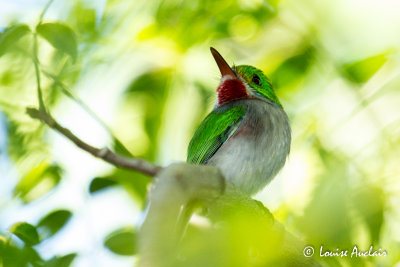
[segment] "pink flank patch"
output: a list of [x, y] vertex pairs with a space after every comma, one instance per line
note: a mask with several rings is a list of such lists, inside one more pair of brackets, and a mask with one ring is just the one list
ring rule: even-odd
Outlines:
[[238, 79], [228, 79], [221, 83], [217, 89], [218, 97], [218, 105], [222, 105], [231, 101], [244, 98], [248, 98], [248, 96], [246, 92], [246, 89], [242, 82]]

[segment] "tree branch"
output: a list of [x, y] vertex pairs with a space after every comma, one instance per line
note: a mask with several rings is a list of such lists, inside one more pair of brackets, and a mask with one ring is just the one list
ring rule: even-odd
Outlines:
[[194, 199], [212, 202], [223, 194], [225, 187], [225, 180], [218, 168], [211, 166], [203, 166], [184, 163], [175, 163], [164, 168], [157, 176], [151, 190], [150, 197], [145, 219], [139, 233], [139, 248], [140, 260], [137, 266], [144, 267], [166, 267], [175, 266], [178, 244], [181, 238], [182, 229], [177, 229], [183, 226], [179, 223], [179, 218], [182, 211], [182, 207]]
[[[315, 259], [304, 257], [303, 250], [306, 244], [288, 232], [262, 203], [253, 199], [239, 190], [235, 185], [225, 179], [218, 168], [211, 166], [194, 165], [185, 163], [176, 163], [166, 167], [157, 175], [149, 195], [149, 203], [144, 221], [140, 228], [138, 239], [138, 244], [140, 259], [137, 266], [144, 267], [175, 267], [200, 266], [321, 266]], [[196, 200], [202, 207], [201, 212], [210, 224], [200, 226], [190, 225], [185, 233], [179, 229], [182, 225], [179, 220], [186, 206]], [[194, 210], [190, 209], [188, 215], [189, 219]]]
[[85, 142], [79, 138], [75, 135], [68, 129], [59, 124], [49, 113], [44, 110], [40, 110], [35, 108], [27, 108], [26, 111], [29, 116], [34, 119], [38, 119], [67, 138], [80, 148], [98, 158], [100, 158], [109, 163], [118, 167], [133, 170], [152, 177], [157, 175], [162, 169], [162, 167], [153, 164], [143, 159], [133, 158], [128, 158], [120, 155], [113, 152], [107, 148], [97, 148], [90, 145]]
[[85, 103], [78, 97], [73, 94], [58, 78], [57, 76], [41, 69], [42, 73], [44, 73], [47, 77], [52, 79], [54, 83], [54, 85], [59, 87], [63, 93], [73, 101], [78, 104], [81, 108], [91, 116], [104, 128], [113, 139], [114, 142], [119, 145], [121, 149], [126, 152], [126, 156], [133, 157], [135, 156], [131, 154], [131, 153], [125, 146], [122, 142], [122, 141], [118, 139], [111, 129], [93, 110]]

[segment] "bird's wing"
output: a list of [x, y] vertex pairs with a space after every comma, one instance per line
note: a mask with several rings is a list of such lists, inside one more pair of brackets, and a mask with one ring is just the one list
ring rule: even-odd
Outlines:
[[206, 163], [207, 160], [211, 158], [222, 145], [237, 129], [239, 127], [240, 123], [246, 112], [245, 108], [241, 106], [237, 106], [229, 109], [217, 109], [213, 111], [205, 118], [196, 131], [189, 144], [188, 151], [187, 162], [190, 163], [201, 164]]

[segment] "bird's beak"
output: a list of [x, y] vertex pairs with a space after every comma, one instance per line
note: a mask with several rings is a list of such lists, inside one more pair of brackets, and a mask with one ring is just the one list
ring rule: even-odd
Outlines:
[[236, 75], [225, 60], [224, 59], [219, 53], [217, 50], [212, 47], [210, 47], [211, 52], [218, 66], [222, 76], [223, 77], [227, 76], [228, 75], [233, 77], [231, 78], [236, 78]]

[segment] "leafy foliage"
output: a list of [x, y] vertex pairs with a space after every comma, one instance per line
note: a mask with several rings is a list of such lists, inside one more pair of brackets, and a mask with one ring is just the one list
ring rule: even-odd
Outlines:
[[70, 219], [72, 215], [72, 212], [68, 210], [64, 210], [60, 209], [61, 210], [56, 210], [51, 212], [41, 219], [37, 225], [37, 227], [42, 236], [43, 239], [51, 236], [57, 233], [60, 229], [64, 227], [65, 225]]
[[46, 264], [46, 266], [51, 267], [66, 267], [70, 266], [77, 255], [76, 253], [72, 253], [62, 256], [56, 256], [50, 259]]
[[387, 56], [385, 52], [384, 54], [377, 55], [370, 57], [357, 61], [345, 64], [343, 67], [343, 70], [346, 76], [352, 81], [358, 83], [363, 83], [369, 80], [369, 78], [378, 71], [387, 60]]
[[[46, 107], [72, 131], [90, 143], [109, 146], [122, 155], [140, 157], [163, 165], [186, 158], [187, 145], [195, 129], [212, 107], [219, 76], [207, 47], [214, 46], [232, 63], [254, 65], [266, 71], [290, 117], [293, 133], [293, 141], [289, 163], [279, 177], [280, 189], [268, 190], [256, 197], [273, 210], [273, 214], [288, 230], [317, 248], [321, 243], [333, 250], [339, 247], [345, 249], [357, 244], [368, 249], [369, 244], [388, 250], [388, 256], [363, 259], [323, 259], [328, 266], [372, 265], [391, 266], [399, 264], [400, 242], [394, 238], [392, 232], [398, 232], [398, 157], [400, 145], [399, 116], [399, 65], [397, 55], [400, 41], [390, 12], [367, 12], [368, 8], [329, 1], [322, 3], [286, 1], [172, 1], [109, 1], [90, 4], [85, 1], [55, 1], [37, 22], [31, 19], [39, 16], [37, 8], [17, 13], [0, 34], [0, 109], [5, 119], [0, 122], [0, 233], [4, 233], [14, 223], [8, 234], [0, 235], [0, 266], [70, 266], [76, 258], [88, 256], [73, 251], [65, 255], [52, 255], [45, 259], [37, 251], [47, 250], [46, 246], [62, 247], [65, 242], [58, 233], [74, 218], [76, 226], [104, 237], [105, 248], [90, 248], [103, 257], [113, 257], [107, 249], [119, 255], [135, 255], [136, 228], [131, 226], [110, 233], [100, 232], [111, 217], [116, 222], [121, 214], [133, 214], [144, 207], [150, 178], [121, 169], [91, 164], [90, 159], [73, 149], [69, 150], [52, 132], [27, 116], [24, 108], [37, 105], [37, 80], [34, 63], [35, 35], [39, 38], [37, 50], [40, 83]], [[189, 227], [186, 235], [182, 266], [224, 266], [261, 266], [262, 260], [273, 262], [273, 251], [279, 251], [278, 237], [272, 237], [262, 232], [251, 216], [242, 214], [223, 230], [206, 225]], [[116, 205], [111, 196], [123, 189], [134, 201], [136, 207]], [[38, 223], [30, 224], [13, 221], [14, 211], [37, 210], [20, 220]], [[87, 104], [82, 110], [100, 114], [91, 120], [82, 115], [79, 100]], [[97, 202], [101, 204], [101, 216], [89, 219]], [[257, 237], [257, 244], [246, 244], [248, 235]], [[72, 203], [76, 209], [61, 209]], [[253, 254], [262, 255], [253, 257], [254, 262], [246, 261]], [[378, 9], [391, 9], [384, 3]], [[100, 130], [96, 129], [97, 122], [104, 127]], [[49, 214], [47, 205], [54, 203]], [[351, 19], [347, 21], [346, 16], [350, 11]]]
[[26, 245], [31, 246], [35, 245], [39, 243], [39, 236], [35, 227], [25, 222], [19, 222], [21, 223], [16, 223], [10, 228], [10, 232], [17, 236], [23, 241]]
[[47, 23], [39, 24], [36, 28], [37, 33], [48, 41], [53, 47], [70, 55], [75, 60], [77, 56], [77, 43], [75, 34], [71, 28], [67, 25], [58, 22], [56, 23]]
[[136, 234], [134, 230], [130, 228], [123, 228], [115, 231], [109, 234], [105, 239], [104, 244], [108, 249], [117, 254], [126, 256], [129, 255], [134, 255], [136, 252]]
[[95, 193], [106, 188], [113, 186], [117, 184], [117, 182], [108, 178], [102, 177], [95, 177], [91, 182], [89, 186], [89, 192], [91, 193]]
[[25, 202], [29, 202], [34, 200], [42, 196], [50, 191], [59, 183], [61, 179], [62, 171], [59, 166], [50, 164], [46, 161], [42, 161], [21, 179], [15, 188], [14, 195], [19, 197]]
[[18, 24], [13, 26], [12, 26], [5, 30], [0, 36], [0, 57], [10, 49], [15, 47], [15, 43], [21, 38], [27, 34], [31, 32], [28, 26], [24, 24]]

